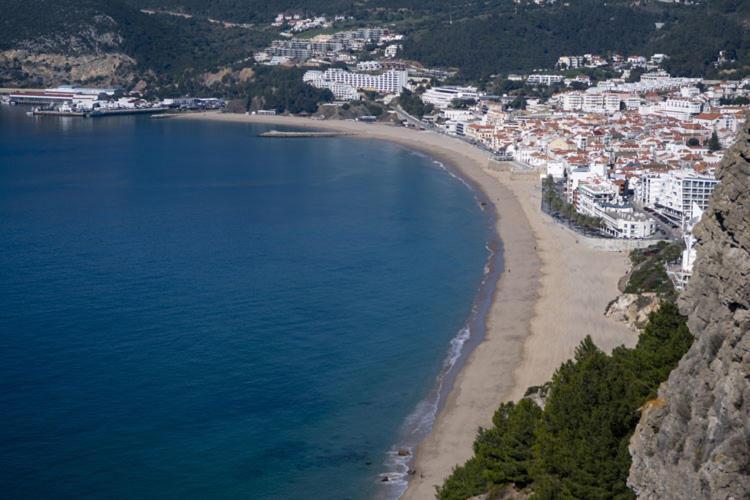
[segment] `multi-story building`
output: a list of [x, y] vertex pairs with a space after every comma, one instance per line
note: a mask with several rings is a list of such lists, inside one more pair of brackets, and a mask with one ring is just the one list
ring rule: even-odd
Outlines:
[[583, 96], [578, 92], [569, 92], [564, 94], [563, 99], [563, 109], [567, 111], [573, 111], [580, 110], [583, 105]]
[[557, 62], [557, 66], [563, 68], [570, 68], [570, 69], [582, 67], [586, 64], [586, 60], [584, 56], [560, 56]]
[[575, 200], [576, 210], [582, 214], [601, 219], [602, 223], [601, 231], [611, 237], [632, 239], [647, 238], [655, 233], [655, 221], [649, 217], [635, 212], [633, 207], [619, 202], [619, 190], [614, 184], [606, 182], [596, 183], [583, 181], [578, 184]]
[[602, 225], [601, 230], [606, 234], [615, 238], [634, 239], [641, 239], [651, 237], [655, 232], [656, 228], [655, 221], [651, 218], [642, 214], [636, 213], [631, 206], [623, 205], [604, 205], [596, 207], [595, 216], [602, 220]]
[[444, 109], [450, 106], [454, 99], [479, 99], [480, 95], [475, 87], [442, 86], [444, 87], [434, 87], [427, 89], [421, 97], [424, 102], [432, 104], [437, 108]]
[[357, 71], [378, 71], [382, 69], [382, 64], [378, 61], [361, 61], [357, 63]]
[[614, 93], [605, 93], [603, 97], [604, 99], [604, 107], [605, 111], [612, 112], [618, 111], [620, 109], [621, 95]]
[[527, 83], [533, 85], [545, 85], [549, 86], [555, 83], [559, 83], [563, 81], [564, 77], [561, 75], [539, 74], [532, 74], [527, 78]]
[[596, 205], [611, 204], [617, 201], [618, 193], [615, 187], [607, 183], [597, 183], [582, 181], [577, 184], [577, 195], [575, 198], [575, 207], [578, 212], [585, 215], [596, 216]]
[[702, 108], [702, 103], [699, 101], [687, 98], [683, 98], [669, 98], [659, 104], [656, 110], [658, 114], [682, 120], [689, 120], [691, 116], [699, 114]]
[[654, 208], [665, 217], [677, 225], [682, 225], [686, 219], [689, 219], [692, 215], [694, 205], [703, 210], [707, 208], [709, 199], [718, 182], [715, 178], [698, 174], [691, 170], [679, 170], [677, 171], [670, 171], [664, 174], [664, 181], [659, 194], [656, 198]]
[[595, 93], [585, 93], [583, 96], [582, 110], [585, 112], [600, 112], [604, 110], [604, 104], [605, 102], [603, 94]]
[[[329, 88], [334, 91], [333, 83], [346, 85], [354, 89], [359, 90], [375, 91], [381, 93], [399, 93], [406, 86], [408, 78], [408, 73], [404, 71], [389, 70], [379, 75], [375, 75], [349, 72], [338, 68], [332, 68], [324, 72], [314, 71], [308, 71], [303, 76], [303, 80], [319, 88]], [[344, 87], [336, 86], [344, 91], [352, 93]]]

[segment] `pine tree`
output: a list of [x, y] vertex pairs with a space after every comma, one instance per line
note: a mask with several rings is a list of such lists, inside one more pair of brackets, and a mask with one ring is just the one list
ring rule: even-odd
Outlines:
[[717, 151], [721, 149], [721, 147], [719, 139], [716, 130], [714, 130], [708, 143], [709, 150], [712, 151]]

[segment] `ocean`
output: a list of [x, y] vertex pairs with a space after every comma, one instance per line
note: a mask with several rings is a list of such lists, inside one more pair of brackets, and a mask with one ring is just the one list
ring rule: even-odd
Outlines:
[[22, 107], [0, 107], [0, 451], [0, 489], [6, 498], [291, 498], [341, 499], [395, 496], [404, 485], [396, 474], [395, 449], [412, 446], [433, 418], [437, 383], [445, 391], [470, 318], [484, 307], [476, 298], [486, 272], [493, 224], [473, 190], [431, 158], [390, 143], [349, 138], [270, 139], [257, 136], [266, 126], [126, 117], [91, 119], [26, 116]]

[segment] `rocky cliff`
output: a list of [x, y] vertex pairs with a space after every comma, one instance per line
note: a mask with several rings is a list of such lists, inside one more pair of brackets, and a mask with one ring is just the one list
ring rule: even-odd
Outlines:
[[128, 85], [135, 79], [136, 61], [122, 50], [123, 38], [119, 31], [119, 26], [110, 16], [98, 15], [92, 17], [88, 23], [55, 32], [32, 36], [15, 42], [11, 49], [0, 51], [0, 86], [11, 87], [22, 86], [40, 87], [68, 83], [108, 85]]
[[749, 121], [721, 165], [718, 175], [720, 182], [715, 191], [709, 207], [695, 231], [699, 242], [693, 276], [688, 290], [679, 300], [680, 310], [689, 317], [688, 326], [697, 340], [659, 390], [658, 398], [644, 406], [642, 417], [630, 444], [632, 460], [628, 483], [641, 499], [746, 499], [750, 493], [750, 134]]

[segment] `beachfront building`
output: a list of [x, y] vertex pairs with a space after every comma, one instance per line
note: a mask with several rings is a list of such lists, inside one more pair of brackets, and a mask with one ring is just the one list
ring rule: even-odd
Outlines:
[[330, 90], [336, 100], [345, 101], [357, 100], [359, 97], [357, 90], [354, 86], [344, 83], [337, 82], [324, 77], [324, 71], [309, 70], [303, 76], [303, 81], [317, 88], [326, 89]]
[[691, 170], [673, 170], [663, 174], [663, 180], [660, 186], [660, 191], [650, 195], [654, 200], [653, 208], [663, 216], [675, 224], [680, 226], [693, 215], [693, 206], [703, 210], [707, 208], [709, 199], [718, 182], [713, 176], [701, 175]]
[[9, 101], [18, 104], [47, 104], [47, 105], [78, 102], [83, 103], [90, 104], [102, 97], [112, 97], [116, 93], [116, 89], [110, 88], [91, 88], [64, 85], [47, 89], [40, 91], [20, 91], [9, 94]]
[[400, 93], [407, 83], [408, 75], [406, 71], [390, 70], [378, 75], [350, 72], [336, 68], [324, 71], [310, 70], [303, 75], [303, 81], [318, 88], [328, 88], [338, 100], [349, 100], [356, 99], [358, 90], [374, 91], [380, 93]]
[[346, 84], [360, 90], [374, 91], [380, 93], [400, 93], [407, 84], [408, 78], [408, 71], [389, 70], [377, 75], [350, 72], [337, 68], [327, 69], [323, 74], [323, 78], [329, 81]]
[[632, 206], [622, 203], [619, 197], [619, 188], [612, 182], [601, 182], [583, 181], [578, 183], [576, 196], [574, 197], [576, 210], [582, 214], [599, 218], [602, 222], [600, 229], [605, 234], [614, 238], [633, 239], [647, 238], [653, 235], [656, 229], [655, 222], [652, 218], [636, 212]]
[[654, 235], [656, 228], [655, 221], [646, 215], [635, 212], [632, 206], [626, 205], [597, 205], [594, 216], [600, 218], [602, 222], [601, 231], [605, 234], [614, 238], [627, 239], [641, 239], [648, 238]]
[[448, 108], [455, 99], [463, 100], [464, 99], [479, 99], [481, 95], [478, 92], [477, 88], [468, 86], [467, 87], [453, 86], [443, 86], [441, 87], [434, 87], [427, 89], [421, 97], [423, 102], [432, 104], [435, 108], [442, 109]]
[[577, 195], [575, 198], [575, 207], [577, 212], [586, 215], [595, 216], [597, 205], [611, 204], [616, 202], [618, 197], [618, 191], [615, 186], [610, 183], [587, 181], [583, 180], [577, 184]]

